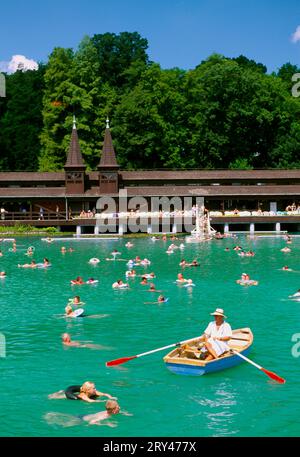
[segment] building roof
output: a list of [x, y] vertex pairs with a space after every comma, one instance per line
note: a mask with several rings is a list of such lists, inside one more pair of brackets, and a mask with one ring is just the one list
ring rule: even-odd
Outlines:
[[196, 170], [146, 170], [132, 171], [120, 170], [123, 180], [184, 180], [197, 180], [195, 179], [204, 180], [229, 180], [233, 181], [250, 179], [255, 180], [284, 179], [300, 179], [300, 169], [286, 170], [277, 169], [267, 170], [208, 170], [200, 169]]
[[87, 167], [84, 164], [80, 148], [77, 132], [76, 125], [75, 117], [74, 115], [73, 124], [71, 139], [69, 149], [67, 159], [65, 166], [65, 168], [84, 169]]
[[101, 157], [98, 167], [99, 168], [112, 168], [116, 169], [120, 167], [119, 166], [116, 159], [116, 156], [113, 145], [108, 120], [106, 122], [106, 127], [105, 131], [104, 140]]
[[[259, 198], [264, 197], [292, 197], [300, 195], [300, 185], [258, 186], [254, 186], [250, 185], [246, 186], [169, 186], [147, 186], [130, 187], [120, 190], [127, 193], [128, 198], [135, 196], [142, 196], [146, 197], [163, 196], [169, 197], [178, 196], [195, 196], [212, 197], [220, 199], [225, 198], [236, 198], [255, 197]], [[11, 198], [23, 199], [32, 198], [60, 198], [71, 197], [66, 192], [65, 187], [2, 187], [0, 190], [0, 199]], [[98, 186], [94, 186], [82, 193], [72, 195], [72, 197], [87, 198], [91, 197], [93, 198], [101, 196]], [[118, 197], [119, 193], [114, 193], [110, 196]]]
[[65, 172], [0, 172], [0, 182], [14, 182], [19, 184], [22, 182], [30, 182], [30, 183], [39, 181], [43, 182], [58, 181], [65, 182]]
[[265, 197], [278, 196], [295, 196], [300, 195], [300, 185], [292, 185], [260, 186], [256, 185], [240, 186], [169, 186], [144, 186], [134, 187], [134, 186], [126, 188], [128, 197], [135, 196], [190, 196], [217, 197], [221, 199], [224, 197], [233, 197], [237, 198], [242, 197], [260, 197], [267, 196]]

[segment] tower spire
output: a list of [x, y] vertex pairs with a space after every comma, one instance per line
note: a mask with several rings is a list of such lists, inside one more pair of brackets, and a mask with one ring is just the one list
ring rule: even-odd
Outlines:
[[98, 169], [118, 169], [119, 167], [118, 163], [117, 163], [115, 151], [113, 145], [110, 129], [109, 124], [109, 120], [107, 117], [106, 122], [106, 126], [103, 145], [101, 157], [100, 161], [98, 165]]
[[65, 162], [65, 167], [70, 168], [76, 168], [85, 169], [86, 167], [84, 164], [80, 148], [77, 131], [76, 124], [76, 119], [74, 114], [73, 119], [73, 125], [70, 144], [66, 163]]

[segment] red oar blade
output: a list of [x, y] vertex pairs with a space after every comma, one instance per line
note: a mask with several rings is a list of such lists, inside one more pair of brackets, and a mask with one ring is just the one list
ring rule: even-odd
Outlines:
[[263, 368], [260, 369], [268, 376], [275, 381], [279, 383], [283, 383], [282, 384], [286, 382], [286, 380], [285, 379], [270, 371]]
[[136, 354], [135, 356], [119, 358], [111, 361], [106, 362], [106, 365], [107, 367], [112, 366], [119, 365], [131, 360], [137, 357]]

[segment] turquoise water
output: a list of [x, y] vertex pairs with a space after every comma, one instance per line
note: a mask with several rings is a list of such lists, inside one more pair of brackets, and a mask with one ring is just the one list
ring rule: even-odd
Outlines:
[[[292, 335], [299, 332], [300, 303], [286, 298], [300, 288], [300, 269], [299, 260], [300, 238], [294, 238], [289, 255], [279, 251], [286, 244], [282, 238], [257, 238], [253, 240], [241, 237], [237, 240], [229, 239], [200, 244], [187, 244], [184, 253], [177, 250], [171, 256], [164, 253], [170, 242], [135, 239], [133, 248], [127, 249], [124, 240], [59, 241], [49, 244], [34, 238], [17, 239], [19, 249], [35, 246], [34, 260], [40, 263], [45, 255], [53, 264], [48, 270], [17, 268], [17, 264], [30, 261], [23, 251], [10, 252], [11, 243], [0, 243], [4, 256], [0, 258], [0, 270], [7, 270], [7, 278], [0, 281], [1, 331], [6, 339], [6, 357], [1, 357], [0, 436], [102, 436], [109, 437], [128, 436], [197, 436], [202, 437], [225, 436], [300, 436], [298, 416], [300, 402], [298, 392], [300, 360], [292, 356]], [[139, 358], [113, 368], [106, 367], [105, 362], [116, 358], [138, 354], [199, 335], [203, 332], [216, 306], [224, 309], [232, 328], [250, 326], [254, 335], [254, 343], [250, 357], [265, 368], [275, 372], [286, 379], [284, 386], [273, 382], [263, 373], [247, 363], [218, 373], [200, 377], [179, 376], [168, 371], [162, 359], [167, 350]], [[80, 384], [87, 380], [94, 381], [98, 389], [118, 397], [121, 408], [131, 414], [113, 416], [114, 427], [104, 426], [98, 427], [70, 420], [74, 415], [94, 413], [104, 409], [104, 403], [89, 404], [84, 402], [64, 400], [49, 400], [47, 395], [73, 384]], [[146, 292], [147, 286], [140, 285], [140, 278], [130, 279], [131, 289], [120, 291], [111, 289], [112, 283], [121, 277], [125, 281], [126, 261], [109, 262], [104, 260], [114, 249], [118, 249], [126, 260], [137, 255], [151, 259], [150, 267], [135, 267], [138, 273], [154, 271], [157, 277], [154, 282], [170, 301], [161, 305], [143, 303], [153, 300], [154, 293]], [[94, 318], [67, 319], [62, 317], [68, 298], [78, 294], [85, 303], [86, 315], [98, 315]], [[62, 346], [61, 334], [67, 331], [74, 340], [91, 341], [104, 347], [100, 350]], [[232, 248], [236, 243], [255, 251], [255, 258], [240, 258], [234, 250], [224, 252], [225, 246]], [[197, 285], [189, 291], [173, 283], [180, 270]], [[235, 283], [243, 271], [260, 282], [257, 287], [241, 287]], [[71, 286], [69, 281], [80, 274], [86, 281], [90, 276], [99, 279], [98, 285]], [[195, 256], [202, 265], [198, 268], [181, 269], [178, 265], [181, 258], [191, 261]], [[75, 252], [62, 254], [59, 249], [63, 244], [74, 248]], [[87, 262], [92, 257], [99, 257], [102, 261], [94, 267]], [[297, 271], [291, 272], [279, 271], [285, 264]]]

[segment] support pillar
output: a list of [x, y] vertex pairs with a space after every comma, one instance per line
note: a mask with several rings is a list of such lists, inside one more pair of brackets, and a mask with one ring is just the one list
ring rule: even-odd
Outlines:
[[177, 233], [177, 225], [175, 222], [172, 227], [172, 233], [175, 234]]
[[82, 227], [78, 225], [76, 227], [76, 236], [80, 236], [81, 235], [81, 231]]
[[255, 230], [255, 224], [254, 223], [250, 223], [250, 233], [253, 234], [254, 234]]
[[148, 234], [152, 234], [152, 228], [151, 224], [148, 224], [147, 228], [147, 232]]
[[228, 233], [229, 231], [229, 224], [227, 223], [225, 223], [224, 228], [224, 233]]
[[275, 229], [278, 234], [281, 230], [281, 226], [280, 222], [277, 222], [275, 226]]
[[99, 226], [97, 225], [95, 225], [94, 230], [94, 235], [99, 235]]
[[119, 225], [118, 234], [122, 236], [124, 233], [124, 224], [119, 223]]

